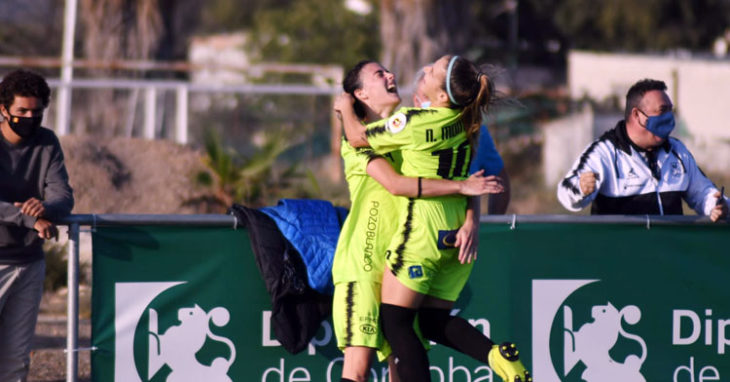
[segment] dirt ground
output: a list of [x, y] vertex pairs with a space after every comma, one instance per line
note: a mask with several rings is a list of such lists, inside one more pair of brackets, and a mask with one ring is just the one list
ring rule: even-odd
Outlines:
[[[31, 355], [31, 364], [28, 382], [57, 382], [66, 381], [66, 355], [64, 351], [66, 346], [66, 317], [57, 317], [46, 315], [41, 315], [38, 322]], [[78, 382], [90, 382], [90, 351], [79, 351]], [[90, 347], [91, 324], [89, 319], [79, 321], [79, 347]]]
[[195, 178], [198, 173], [206, 170], [201, 153], [189, 147], [163, 140], [152, 141], [136, 138], [105, 138], [69, 135], [60, 138], [66, 160], [65, 161], [75, 199], [74, 214], [102, 213], [151, 214], [180, 214], [201, 213], [201, 207], [190, 202], [210, 191], [197, 183]]
[[[27, 382], [59, 382], [66, 381], [66, 335], [67, 331], [66, 310], [66, 294], [64, 289], [54, 293], [45, 293], [41, 305], [41, 309], [32, 346], [30, 371]], [[90, 352], [86, 350], [78, 352], [78, 382], [91, 382]], [[89, 318], [79, 320], [79, 348], [90, 348], [91, 322]], [[82, 289], [80, 296], [80, 305], [88, 304], [88, 289]]]

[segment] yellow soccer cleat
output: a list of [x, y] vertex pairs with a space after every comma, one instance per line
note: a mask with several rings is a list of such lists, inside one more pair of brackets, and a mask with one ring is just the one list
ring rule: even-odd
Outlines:
[[509, 342], [505, 342], [501, 344], [493, 346], [488, 355], [488, 361], [490, 368], [506, 382], [533, 382], [532, 376], [525, 368], [519, 359], [519, 352], [514, 344]]

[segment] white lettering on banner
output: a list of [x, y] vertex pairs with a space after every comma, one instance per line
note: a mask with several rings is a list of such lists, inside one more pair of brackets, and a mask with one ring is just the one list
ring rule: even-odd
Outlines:
[[[282, 357], [279, 362], [279, 368], [273, 367], [265, 370], [261, 378], [261, 382], [307, 382], [311, 381], [311, 377], [309, 371], [305, 368], [301, 367], [297, 367], [293, 369], [288, 375], [287, 379], [285, 379], [285, 361]], [[276, 378], [277, 373], [279, 377], [278, 379], [269, 380], [268, 377], [270, 373]], [[300, 377], [297, 375], [303, 375]]]
[[321, 325], [324, 329], [324, 335], [322, 339], [313, 338], [310, 342], [308, 346], [308, 355], [315, 355], [316, 351], [315, 346], [326, 346], [332, 339], [332, 329], [330, 323], [327, 321], [322, 321]]
[[[432, 376], [435, 372], [438, 376], [432, 381], [437, 382], [459, 382], [463, 381], [472, 382], [496, 382], [493, 372], [489, 367], [482, 365], [470, 370], [464, 365], [455, 364], [454, 357], [449, 357], [447, 369], [431, 364], [430, 369]], [[277, 366], [271, 367], [264, 370], [261, 378], [261, 382], [300, 382], [311, 381], [311, 376], [309, 370], [303, 367], [295, 367], [288, 371], [285, 358], [280, 358]], [[335, 368], [335, 366], [343, 362], [343, 358], [339, 357], [331, 360], [327, 366], [325, 382], [334, 382], [339, 381], [341, 377], [339, 373], [340, 368]], [[389, 380], [387, 367], [382, 367], [379, 374], [375, 369], [371, 369], [370, 381], [375, 382], [381, 381], [384, 382]]]
[[481, 325], [481, 330], [483, 334], [487, 337], [491, 338], [490, 331], [490, 323], [487, 319], [481, 318], [479, 319], [468, 319], [469, 324], [473, 326], [478, 329]]
[[[680, 366], [676, 368], [674, 372], [672, 382], [683, 382], [688, 380], [686, 379], [678, 379], [680, 372], [685, 371], [689, 374], [689, 381], [692, 382], [699, 381], [697, 382], [709, 381], [713, 381], [720, 380], [720, 374], [717, 368], [713, 366], [706, 366], [701, 369], [697, 375], [699, 377], [695, 380], [695, 374], [694, 357], [690, 357], [689, 366]], [[713, 375], [707, 375], [712, 371]]]
[[[265, 309], [262, 313], [262, 346], [268, 347], [281, 346], [281, 343], [273, 337], [273, 331], [271, 327], [271, 318], [272, 312]], [[332, 339], [332, 327], [328, 321], [323, 321], [321, 324], [324, 330], [324, 334], [321, 339], [313, 338], [308, 345], [308, 355], [315, 355], [316, 351], [315, 347], [320, 346], [326, 346]]]
[[[673, 310], [672, 325], [672, 345], [691, 345], [698, 341], [701, 335], [702, 329], [700, 316], [692, 310], [676, 309]], [[730, 334], [730, 330], [727, 330], [730, 325], [730, 319], [718, 319], [716, 324], [717, 330], [717, 341], [716, 350], [718, 354], [725, 354], [726, 347], [730, 345], [730, 339], [725, 334]], [[713, 345], [713, 320], [711, 319], [712, 313], [712, 309], [705, 309], [704, 332], [704, 344], [709, 346]], [[689, 323], [691, 329], [688, 335], [683, 336], [682, 326], [683, 322]]]
[[[675, 345], [687, 345], [696, 342], [700, 335], [701, 328], [700, 327], [700, 318], [696, 313], [690, 310], [673, 310], [673, 339], [672, 343]], [[682, 317], [686, 317], [690, 319], [692, 324], [692, 332], [688, 337], [682, 338], [681, 333], [681, 322]]]
[[[341, 377], [339, 373], [335, 375], [333, 369], [335, 365], [344, 361], [343, 357], [339, 357], [331, 360], [328, 365], [326, 371], [326, 382], [335, 382], [340, 381]], [[376, 382], [381, 381], [385, 382], [389, 371], [388, 367], [381, 367], [379, 375], [374, 368], [370, 368], [370, 379], [368, 381]]]
[[[261, 382], [300, 382], [311, 381], [311, 376], [309, 370], [303, 367], [296, 367], [287, 373], [285, 358], [279, 358], [279, 367], [271, 367], [265, 370], [262, 375]], [[343, 358], [339, 357], [330, 361], [326, 369], [326, 382], [334, 382], [339, 381], [341, 377], [339, 373], [335, 374], [334, 366], [339, 363], [343, 363]], [[388, 368], [382, 368], [379, 376], [375, 369], [371, 368], [371, 378], [373, 378], [373, 382], [385, 381], [388, 374]]]
[[[448, 358], [448, 368], [446, 372], [438, 366], [434, 365], [429, 366], [432, 377], [434, 372], [438, 374], [437, 378], [433, 378], [433, 382], [453, 382], [457, 381], [478, 382], [488, 381], [490, 382], [494, 381], [493, 372], [488, 366], [478, 366], [472, 372], [466, 367], [462, 365], [455, 365], [453, 356]], [[486, 374], [479, 376], [478, 374], [483, 371]]]
[[[337, 362], [344, 362], [344, 358], [343, 357], [340, 357], [333, 359], [328, 365], [326, 373], [327, 373], [327, 378], [326, 382], [331, 382], [339, 380], [339, 376], [335, 376], [334, 380], [332, 374], [332, 370], [334, 366]], [[375, 378], [376, 382], [377, 382], [377, 376], [373, 374]]]
[[272, 312], [265, 309], [262, 313], [262, 346], [268, 347], [279, 346], [281, 345], [279, 341], [272, 337], [271, 322], [271, 318]]
[[[262, 346], [267, 347], [281, 346], [281, 343], [273, 337], [273, 331], [271, 327], [271, 318], [272, 312], [268, 310], [264, 310], [262, 313]], [[316, 347], [326, 347], [334, 339], [332, 325], [326, 320], [321, 323], [324, 333], [321, 339], [313, 338], [308, 345], [307, 352], [308, 355], [316, 355]], [[490, 337], [490, 323], [486, 318], [466, 319], [470, 324], [478, 329], [481, 325], [481, 330], [485, 336]], [[458, 309], [454, 309], [450, 314], [455, 315], [460, 311]], [[431, 342], [432, 346], [437, 343]]]

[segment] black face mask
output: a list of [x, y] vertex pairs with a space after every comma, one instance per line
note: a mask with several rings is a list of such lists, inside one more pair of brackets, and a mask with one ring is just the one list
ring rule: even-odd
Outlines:
[[8, 123], [12, 131], [20, 137], [22, 138], [26, 138], [30, 137], [40, 128], [43, 116], [42, 115], [31, 117], [25, 117], [13, 116], [11, 114], [9, 120], [8, 118]]

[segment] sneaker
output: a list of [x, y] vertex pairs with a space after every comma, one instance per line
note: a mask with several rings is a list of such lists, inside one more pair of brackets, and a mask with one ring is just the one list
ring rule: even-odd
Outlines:
[[519, 352], [514, 344], [509, 342], [505, 342], [501, 344], [493, 346], [488, 355], [488, 361], [490, 368], [506, 382], [532, 382], [533, 378], [523, 365], [519, 359]]

